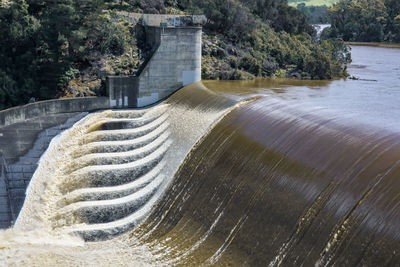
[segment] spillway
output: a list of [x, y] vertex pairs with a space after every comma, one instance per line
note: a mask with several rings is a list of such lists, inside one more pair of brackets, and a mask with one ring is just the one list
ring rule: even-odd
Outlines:
[[289, 104], [283, 100], [271, 97], [251, 97], [233, 98], [196, 84], [183, 89], [161, 104], [142, 110], [108, 111], [91, 114], [53, 140], [31, 182], [23, 208], [14, 227], [0, 234], [0, 256], [9, 264], [25, 265], [40, 264], [123, 266], [136, 265], [177, 266], [311, 266], [395, 266], [400, 264], [400, 133], [352, 121], [319, 109], [297, 104]]
[[199, 265], [300, 266], [332, 266], [394, 266], [399, 263], [400, 181], [400, 134], [373, 128], [327, 114], [319, 109], [305, 109], [300, 104], [288, 105], [283, 101], [275, 99], [265, 99], [236, 109], [224, 118], [192, 154], [175, 178], [174, 186], [164, 198], [151, 215], [133, 234], [144, 243], [162, 247], [156, 252], [171, 265]]

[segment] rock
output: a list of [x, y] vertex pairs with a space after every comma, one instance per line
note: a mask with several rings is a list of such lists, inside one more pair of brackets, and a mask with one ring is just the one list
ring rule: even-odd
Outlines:
[[226, 56], [225, 50], [219, 47], [215, 48], [212, 51], [211, 55], [215, 57], [219, 57], [222, 58]]
[[288, 77], [291, 78], [301, 79], [302, 77], [301, 73], [297, 71], [292, 71], [294, 72], [289, 73]]
[[264, 60], [263, 63], [262, 68], [262, 72], [263, 76], [271, 76], [277, 71], [278, 67], [278, 65], [274, 62], [268, 60]]
[[202, 54], [205, 55], [209, 55], [210, 54], [210, 50], [209, 46], [203, 45], [202, 50]]
[[226, 55], [226, 53], [224, 49], [220, 48], [218, 48], [217, 51], [217, 55], [222, 58], [223, 57], [227, 56]]
[[237, 56], [238, 54], [238, 50], [233, 46], [228, 46], [227, 48], [227, 52], [232, 55]]
[[373, 82], [377, 82], [378, 80], [373, 79], [369, 79], [359, 78], [355, 76], [350, 76], [349, 79], [353, 80], [368, 81]]
[[302, 79], [305, 80], [311, 80], [312, 78], [310, 74], [306, 72], [303, 72], [302, 75]]

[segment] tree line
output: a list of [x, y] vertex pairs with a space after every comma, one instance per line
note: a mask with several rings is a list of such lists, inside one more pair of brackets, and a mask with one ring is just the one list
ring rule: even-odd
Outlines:
[[326, 24], [330, 23], [330, 20], [328, 12], [328, 8], [326, 5], [318, 6], [307, 6], [306, 4], [302, 3], [296, 6], [297, 9], [304, 14], [308, 22], [314, 24]]
[[400, 0], [340, 0], [339, 2], [332, 6], [329, 10], [332, 26], [326, 36], [341, 38], [346, 41], [373, 42], [379, 42], [400, 43]]

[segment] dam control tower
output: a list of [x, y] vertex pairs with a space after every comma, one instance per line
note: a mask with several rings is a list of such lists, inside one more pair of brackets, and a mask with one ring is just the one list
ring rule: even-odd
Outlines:
[[206, 21], [206, 16], [188, 16], [137, 14], [133, 13], [120, 12], [119, 15], [132, 22], [137, 24], [137, 30], [145, 41], [147, 47], [149, 47], [146, 57], [139, 68], [136, 76], [112, 76], [107, 78], [107, 88], [110, 99], [110, 104], [112, 108], [132, 108], [148, 106], [166, 98], [178, 90], [183, 87], [201, 80], [202, 40], [202, 26]]

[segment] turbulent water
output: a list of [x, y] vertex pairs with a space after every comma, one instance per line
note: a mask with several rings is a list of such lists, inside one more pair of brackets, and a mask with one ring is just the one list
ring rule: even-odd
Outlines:
[[317, 31], [317, 37], [319, 40], [322, 34], [325, 29], [331, 27], [331, 24], [313, 24], [314, 29]]
[[[202, 265], [237, 266], [331, 266], [395, 266], [400, 264], [400, 131], [395, 125], [397, 108], [386, 112], [388, 124], [380, 125], [379, 113], [369, 121], [359, 115], [368, 116], [369, 109], [358, 109], [354, 116], [346, 116], [329, 106], [338, 98], [327, 101], [321, 94], [337, 95], [335, 85], [346, 81], [313, 82], [306, 86], [298, 82], [257, 81], [249, 83], [209, 82], [190, 86], [183, 89], [160, 105], [137, 111], [108, 111], [91, 114], [52, 142], [30, 184], [26, 201], [14, 228], [0, 233], [0, 259], [7, 265], [126, 266], [166, 265], [197, 266]], [[357, 82], [366, 88], [366, 81], [350, 81], [350, 85]]]

